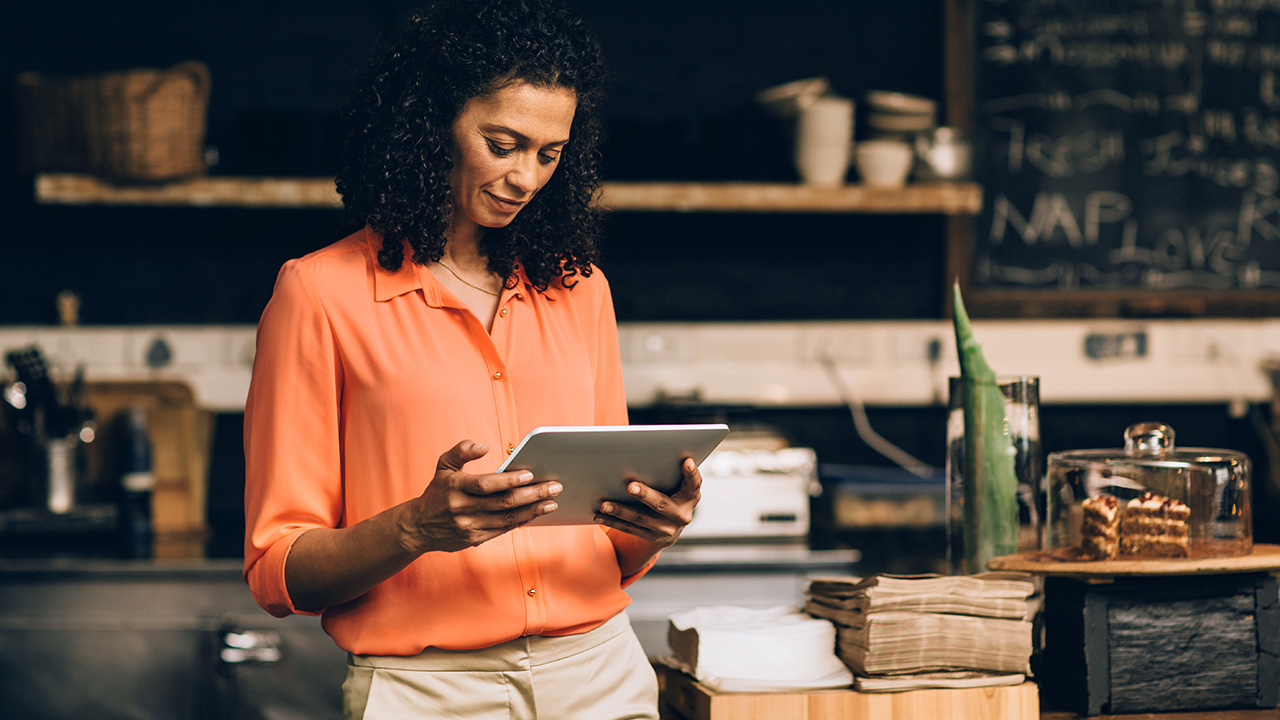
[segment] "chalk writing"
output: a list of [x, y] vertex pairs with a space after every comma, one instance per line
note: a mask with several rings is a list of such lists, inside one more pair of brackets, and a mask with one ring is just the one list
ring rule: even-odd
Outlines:
[[988, 287], [1186, 289], [1222, 290], [1280, 288], [1280, 0], [1029, 0], [1022, 2], [988, 0], [977, 9], [976, 127], [986, 199], [975, 243], [974, 283]]

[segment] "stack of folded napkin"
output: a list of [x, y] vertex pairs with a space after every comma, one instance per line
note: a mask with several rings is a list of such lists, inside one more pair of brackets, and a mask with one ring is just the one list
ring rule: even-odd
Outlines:
[[831, 578], [810, 581], [805, 609], [809, 614], [833, 621], [838, 627], [837, 655], [855, 672], [855, 687], [863, 691], [1012, 684], [1026, 680], [1033, 646], [1030, 598], [1036, 590], [1029, 575], [1018, 573], [983, 573], [969, 576], [910, 576], [878, 575], [868, 578]]
[[731, 606], [706, 606], [671, 615], [669, 619], [668, 639], [673, 655], [667, 662], [695, 677], [714, 691], [729, 692], [805, 690], [847, 687], [853, 682], [852, 674], [835, 653], [836, 629], [830, 621], [811, 616], [794, 607], [759, 609]]

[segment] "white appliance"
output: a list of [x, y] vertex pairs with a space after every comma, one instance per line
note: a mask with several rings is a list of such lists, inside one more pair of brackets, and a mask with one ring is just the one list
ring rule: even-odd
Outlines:
[[723, 445], [704, 460], [700, 467], [703, 483], [701, 490], [702, 497], [691, 523], [682, 534], [682, 539], [721, 540], [805, 540], [810, 528], [810, 497], [821, 492], [816, 469], [816, 454], [812, 449], [789, 447], [771, 449], [735, 446], [727, 439]]

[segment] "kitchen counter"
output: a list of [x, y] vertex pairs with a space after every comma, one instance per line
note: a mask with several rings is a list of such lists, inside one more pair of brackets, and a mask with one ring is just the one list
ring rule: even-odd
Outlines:
[[209, 580], [240, 579], [243, 562], [239, 559], [174, 559], [130, 560], [103, 558], [58, 558], [0, 559], [0, 584], [21, 581], [62, 581], [83, 580], [88, 581], [109, 580], [113, 581], [196, 580]]
[[[313, 718], [333, 717], [346, 658], [323, 633], [314, 617], [270, 618], [255, 605], [241, 579], [239, 559], [220, 559], [131, 561], [107, 559], [0, 560], [0, 650], [0, 696], [16, 698], [20, 708], [44, 707], [54, 698], [62, 711], [46, 717], [77, 717], [110, 715], [108, 701], [155, 704], [153, 716], [196, 719], [204, 717], [178, 697], [146, 697], [158, 667], [176, 687], [198, 687], [217, 696], [222, 708], [245, 702], [284, 708], [307, 708]], [[719, 546], [690, 544], [669, 549], [650, 575], [630, 588], [637, 601], [630, 612], [639, 635], [648, 623], [662, 631], [657, 638], [665, 643], [666, 608], [676, 605], [724, 603], [770, 605], [794, 596], [809, 575], [851, 572], [856, 566], [856, 551], [815, 551], [793, 546]], [[284, 657], [274, 664], [228, 667], [216, 658], [226, 632], [277, 633]], [[1280, 720], [1278, 710], [1231, 711], [1097, 716], [1099, 720]], [[69, 676], [97, 679], [82, 691], [43, 679]], [[1082, 720], [1082, 715], [1045, 708], [1040, 720]], [[128, 652], [103, 652], [104, 648], [125, 648]], [[46, 665], [31, 667], [33, 657]]]
[[[940, 320], [893, 321], [619, 322], [619, 340], [629, 406], [643, 408], [668, 399], [697, 396], [702, 403], [776, 408], [841, 407], [845, 404], [821, 358], [834, 361], [868, 407], [928, 408], [945, 402], [947, 375], [956, 365], [951, 322]], [[1280, 354], [1280, 317], [1223, 319], [1134, 319], [974, 320], [991, 365], [1041, 377], [1042, 405], [1081, 404], [1269, 403], [1274, 392], [1261, 363]], [[162, 325], [61, 327], [24, 325], [0, 327], [0, 351], [38, 345], [51, 360], [69, 369], [83, 362], [90, 382], [174, 381], [188, 383], [201, 410], [224, 413], [243, 412], [254, 354], [254, 325]], [[1143, 355], [1092, 358], [1097, 347], [1119, 346], [1141, 337]], [[163, 367], [150, 367], [147, 358], [160, 349], [169, 360]], [[941, 357], [930, 353], [941, 346]]]
[[759, 572], [788, 572], [798, 570], [817, 572], [849, 574], [861, 557], [861, 552], [852, 549], [814, 550], [798, 544], [712, 544], [684, 543], [665, 550], [652, 571], [659, 574], [700, 573], [749, 569]]
[[[220, 618], [233, 617], [236, 625], [272, 628], [284, 624], [313, 626], [319, 632], [315, 618], [295, 615], [282, 621], [270, 618], [255, 605], [241, 577], [240, 559], [136, 560], [54, 558], [0, 560], [0, 627], [48, 615], [53, 624], [83, 624], [88, 617], [104, 620], [132, 613], [169, 618], [169, 622], [198, 626], [218, 624]], [[692, 542], [667, 549], [647, 576], [627, 589], [634, 602], [628, 609], [634, 629], [647, 653], [655, 657], [669, 652], [666, 639], [668, 618], [674, 613], [705, 605], [735, 605], [759, 608], [802, 605], [808, 578], [818, 575], [851, 575], [861, 554], [854, 550], [811, 550], [800, 544], [712, 544]]]
[[[743, 571], [762, 572], [819, 572], [848, 574], [862, 556], [858, 550], [813, 550], [794, 544], [701, 544], [689, 543], [666, 549], [651, 572], [655, 575], [719, 573]], [[106, 558], [57, 558], [0, 559], [0, 580], [47, 579], [67, 580], [80, 578], [87, 580], [100, 579], [122, 580], [240, 579], [243, 562], [238, 558], [215, 558], [122, 560]]]
[[[122, 608], [139, 601], [146, 607], [148, 598], [182, 598], [152, 612], [223, 615], [230, 612], [262, 624], [275, 622], [257, 608], [242, 581], [240, 559], [176, 559], [136, 560], [54, 558], [46, 559], [0, 559], [0, 625], [6, 622], [6, 616], [41, 614], [40, 601], [29, 599], [47, 594], [58, 598], [59, 613], [97, 615], [104, 598]], [[855, 550], [811, 550], [799, 544], [687, 544], [667, 549], [647, 577], [627, 588], [634, 601], [628, 612], [638, 635], [650, 656], [666, 653], [666, 620], [672, 613], [698, 606], [722, 604], [761, 607], [801, 604], [809, 576], [852, 573], [861, 555]]]
[[[240, 560], [135, 560], [68, 558], [0, 560], [0, 692], [12, 717], [65, 718], [98, 717], [166, 718], [172, 720], [248, 717], [340, 718], [340, 686], [345, 673], [345, 657], [311, 615], [274, 619], [257, 606], [240, 576]], [[243, 647], [252, 640], [261, 647]]]

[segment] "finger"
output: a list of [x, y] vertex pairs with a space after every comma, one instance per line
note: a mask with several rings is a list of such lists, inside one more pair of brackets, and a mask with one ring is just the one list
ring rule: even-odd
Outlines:
[[700, 497], [700, 491], [702, 480], [699, 469], [691, 457], [685, 456], [680, 467], [682, 476], [680, 484], [669, 497], [638, 480], [631, 478], [627, 488], [627, 492], [647, 505], [661, 512], [666, 512], [660, 509], [667, 504], [665, 500], [669, 499], [681, 505], [691, 503], [696, 505]]
[[558, 504], [552, 499], [513, 508], [472, 514], [468, 522], [470, 527], [491, 533], [500, 534], [528, 523], [536, 518], [554, 511], [558, 508]]
[[672, 506], [673, 513], [659, 514], [639, 505], [634, 506], [610, 501], [602, 502], [598, 515], [604, 519], [615, 521], [603, 523], [655, 541], [673, 541], [692, 520], [692, 509], [684, 506]]
[[507, 503], [508, 507], [523, 504], [537, 499], [550, 497], [559, 493], [562, 488], [560, 484], [552, 480], [537, 481], [532, 473], [526, 470], [510, 471], [510, 472], [476, 475], [461, 475], [456, 482], [457, 487], [468, 494], [479, 496], [495, 496], [505, 493], [526, 489], [532, 492], [517, 493], [523, 501], [518, 503]]
[[652, 511], [655, 516], [673, 521], [685, 526], [692, 520], [692, 509], [701, 497], [697, 488], [690, 491], [685, 488], [688, 484], [686, 479], [674, 495], [670, 496], [658, 491], [639, 481], [634, 480], [628, 483], [627, 492], [636, 500]]
[[681, 467], [683, 478], [681, 485], [671, 497], [678, 502], [696, 501], [700, 496], [700, 490], [702, 482], [700, 471], [695, 462], [687, 456], [683, 459]]
[[[551, 481], [519, 486], [492, 493], [477, 493], [470, 496], [469, 502], [474, 512], [500, 513], [520, 509], [554, 499], [563, 489], [560, 483]], [[485, 478], [496, 479], [501, 476], [481, 476]]]
[[559, 505], [552, 499], [543, 499], [516, 506], [511, 506], [497, 501], [491, 496], [472, 496], [461, 493], [454, 495], [450, 503], [451, 508], [446, 521], [449, 527], [468, 540], [467, 546], [478, 544], [529, 522], [538, 517], [555, 511]]
[[462, 440], [439, 457], [437, 471], [461, 471], [466, 463], [484, 456], [488, 450], [487, 445], [468, 440]]
[[[669, 533], [665, 533], [646, 524], [648, 518], [638, 513], [623, 511], [620, 506], [606, 502], [594, 517], [594, 521], [598, 524], [625, 532], [651, 542], [657, 542], [671, 536]], [[625, 512], [630, 519], [619, 516]]]

